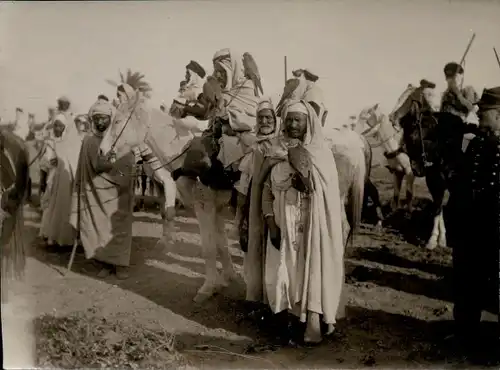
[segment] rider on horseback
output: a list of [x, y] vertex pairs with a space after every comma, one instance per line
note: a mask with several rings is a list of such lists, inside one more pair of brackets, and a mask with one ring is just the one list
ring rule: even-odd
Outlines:
[[[435, 85], [436, 84], [425, 79], [422, 79], [418, 88], [415, 88], [409, 95], [401, 106], [396, 108], [390, 115], [390, 118], [394, 125], [398, 125], [401, 119], [408, 114], [410, 114], [418, 120], [420, 116], [432, 113], [434, 111], [432, 102], [434, 94]], [[404, 135], [402, 135], [400, 143], [400, 148], [394, 152], [390, 153], [384, 153], [385, 157], [389, 160], [397, 157], [401, 153], [407, 153], [406, 142]], [[409, 85], [407, 90], [411, 89], [411, 85]], [[407, 173], [410, 169], [406, 169]]]
[[442, 97], [441, 106], [441, 111], [451, 113], [461, 117], [464, 122], [470, 122], [471, 118], [469, 115], [476, 112], [477, 109], [474, 105], [478, 99], [478, 95], [472, 86], [461, 87], [463, 82], [464, 74], [464, 68], [456, 62], [450, 62], [444, 68], [444, 73], [448, 86]]
[[206, 73], [203, 67], [195, 61], [191, 60], [189, 64], [186, 67], [186, 71], [185, 80], [181, 82], [181, 84], [179, 92], [182, 99], [175, 99], [173, 107], [177, 103], [184, 103], [183, 110], [180, 118], [185, 118], [188, 114], [199, 119], [204, 119], [207, 113], [206, 106], [202, 102], [203, 79], [206, 77]]
[[[222, 49], [213, 56], [214, 72], [213, 76], [209, 76], [203, 87], [203, 92], [198, 98], [200, 105], [195, 111], [191, 108], [184, 108], [183, 116], [189, 115], [201, 116], [210, 121], [208, 129], [203, 132], [201, 142], [206, 153], [211, 160], [210, 168], [202, 171], [198, 167], [196, 171], [202, 182], [218, 188], [232, 188], [234, 183], [239, 177], [239, 171], [232, 171], [229, 165], [235, 163], [227, 163], [227, 158], [238, 159], [234, 158], [240, 151], [239, 160], [244, 154], [240, 142], [245, 146], [245, 136], [253, 130], [258, 99], [257, 87], [261, 90], [260, 78], [255, 62], [248, 52], [241, 56], [228, 49]], [[183, 168], [173, 172], [174, 179], [195, 169], [200, 164], [198, 151], [192, 143], [191, 149], [187, 155]], [[234, 146], [230, 135], [238, 141], [238, 145]], [[230, 149], [238, 149], [235, 153]]]
[[398, 124], [401, 118], [409, 112], [413, 114], [417, 112], [425, 113], [433, 111], [432, 105], [432, 100], [434, 95], [435, 83], [429, 81], [425, 79], [421, 79], [419, 87], [414, 89], [408, 97], [400, 107], [396, 109], [390, 117], [393, 124]]

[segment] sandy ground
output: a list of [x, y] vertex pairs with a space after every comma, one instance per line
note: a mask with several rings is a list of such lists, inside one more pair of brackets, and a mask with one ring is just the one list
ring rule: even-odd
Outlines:
[[[17, 316], [17, 327], [6, 333], [8, 346], [16, 346], [13, 340], [22, 340], [20, 332], [31, 332], [31, 338], [25, 339], [28, 350], [33, 348], [33, 326], [30, 319], [46, 314], [65, 316], [80, 312], [153, 329], [163, 328], [176, 335], [176, 348], [193, 366], [207, 368], [301, 368], [324, 367], [358, 368], [368, 366], [397, 367], [455, 367], [460, 365], [440, 343], [450, 333], [452, 314], [450, 279], [451, 250], [440, 249], [430, 252], [417, 245], [429, 233], [430, 221], [424, 210], [428, 201], [419, 198], [416, 211], [411, 219], [400, 215], [389, 222], [386, 230], [379, 236], [368, 226], [361, 231], [348, 251], [346, 260], [348, 297], [347, 318], [339, 323], [337, 334], [317, 348], [293, 348], [277, 347], [270, 351], [251, 354], [256, 344], [274, 343], [264, 328], [245, 319], [244, 284], [241, 278], [212, 299], [198, 306], [191, 301], [202, 282], [204, 269], [197, 223], [191, 211], [180, 211], [176, 220], [175, 243], [165, 248], [155, 246], [161, 233], [160, 216], [152, 212], [135, 212], [131, 277], [123, 282], [114, 278], [96, 279], [97, 268], [78, 251], [72, 271], [65, 278], [61, 274], [69, 260], [70, 248], [48, 251], [37, 237], [40, 215], [31, 207], [26, 207], [26, 239], [32, 244], [25, 285], [17, 285], [9, 316], [1, 307], [6, 322]], [[392, 186], [387, 170], [379, 166], [373, 173], [376, 185], [386, 202], [391, 194]], [[242, 272], [243, 255], [235, 241], [231, 240], [231, 251], [237, 271]], [[415, 185], [421, 198], [428, 196], [421, 180]], [[24, 322], [19, 306], [27, 307]], [[225, 350], [232, 353], [221, 354]]]

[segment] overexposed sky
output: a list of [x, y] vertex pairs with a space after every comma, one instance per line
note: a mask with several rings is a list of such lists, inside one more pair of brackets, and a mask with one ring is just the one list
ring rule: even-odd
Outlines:
[[466, 61], [465, 84], [471, 84], [480, 92], [485, 87], [500, 85], [500, 70], [492, 49], [494, 45], [500, 51], [500, 0], [410, 0], [270, 1], [190, 1], [112, 2], [29, 2], [0, 4], [0, 115], [6, 120], [12, 119], [16, 105], [36, 114], [37, 121], [46, 119], [47, 106], [62, 94], [71, 97], [76, 113], [85, 113], [101, 92], [113, 98], [115, 91], [104, 79], [119, 80], [118, 71], [130, 68], [143, 72], [154, 89], [152, 103], [157, 106], [162, 101], [171, 102], [185, 73], [185, 65], [192, 59], [196, 60], [212, 73], [212, 56], [218, 49], [228, 47], [254, 55], [260, 70], [265, 94], [277, 98], [284, 85], [284, 55], [288, 57], [288, 77], [295, 68], [307, 67], [318, 73], [332, 121], [345, 121], [349, 115], [358, 113], [365, 106], [379, 102], [385, 110], [391, 109], [408, 83], [416, 84], [424, 77], [437, 83], [438, 93], [444, 90], [443, 66], [450, 61], [459, 61], [473, 32], [477, 35]]

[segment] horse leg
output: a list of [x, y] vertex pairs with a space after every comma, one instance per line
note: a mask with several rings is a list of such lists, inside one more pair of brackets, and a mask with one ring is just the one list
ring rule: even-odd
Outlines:
[[440, 172], [431, 170], [426, 174], [426, 183], [429, 190], [431, 194], [433, 201], [433, 212], [434, 220], [433, 227], [430, 238], [426, 246], [427, 249], [434, 249], [438, 244], [438, 237], [441, 242], [441, 237], [440, 232], [442, 228], [441, 222], [442, 216], [443, 204], [446, 187], [445, 178]]
[[194, 207], [200, 230], [201, 242], [202, 249], [205, 260], [205, 279], [204, 283], [200, 288], [194, 298], [195, 302], [200, 303], [214, 295], [217, 291], [217, 241], [216, 237], [217, 227], [217, 215], [214, 195], [209, 193], [214, 191], [198, 183], [194, 191], [195, 195]]
[[145, 208], [145, 196], [147, 185], [147, 177], [143, 172], [140, 177], [141, 177], [141, 195], [142, 195], [139, 206], [141, 210], [144, 210]]
[[413, 211], [413, 204], [414, 184], [415, 177], [412, 173], [405, 175], [406, 179], [406, 201], [408, 209], [408, 212], [411, 214]]
[[230, 237], [239, 240], [241, 222], [243, 218], [243, 209], [245, 205], [246, 199], [245, 195], [244, 195], [238, 191], [236, 191], [236, 203], [235, 212], [234, 225], [231, 231]]
[[366, 197], [370, 198], [374, 204], [376, 208], [377, 218], [376, 230], [381, 232], [382, 227], [382, 223], [384, 219], [383, 213], [382, 212], [382, 208], [380, 200], [379, 193], [377, 189], [370, 179], [368, 178], [365, 185]]
[[40, 170], [40, 179], [39, 192], [39, 196], [41, 199], [46, 190], [47, 186], [48, 172], [43, 170]]
[[169, 174], [167, 170], [158, 170], [150, 179], [151, 183], [156, 180], [158, 189], [158, 194], [160, 202], [160, 211], [162, 219], [162, 236], [156, 245], [161, 244], [166, 247], [171, 240], [171, 235], [174, 231], [175, 206], [176, 184]]
[[217, 251], [220, 256], [223, 270], [221, 286], [226, 286], [236, 278], [236, 274], [229, 249], [227, 236], [225, 230], [225, 224], [223, 214], [224, 205], [228, 203], [223, 199], [218, 198], [225, 198], [224, 192], [216, 192], [217, 199], [216, 202], [215, 235], [216, 241]]
[[391, 203], [391, 208], [392, 212], [394, 212], [398, 210], [400, 206], [401, 186], [404, 175], [403, 173], [399, 171], [395, 171], [393, 175], [394, 185], [394, 190], [393, 199]]
[[31, 177], [28, 177], [27, 192], [27, 201], [31, 203], [32, 201], [32, 181]]
[[440, 213], [439, 226], [440, 227], [439, 231], [438, 246], [441, 247], [447, 247], [446, 229], [443, 214], [443, 212]]

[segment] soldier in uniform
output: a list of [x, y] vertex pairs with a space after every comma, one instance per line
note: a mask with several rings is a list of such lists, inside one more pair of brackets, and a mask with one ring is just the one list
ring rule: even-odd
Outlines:
[[[478, 104], [480, 123], [479, 129], [467, 148], [457, 172], [451, 179], [449, 204], [450, 214], [448, 235], [453, 252], [454, 312], [456, 336], [463, 349], [470, 350], [480, 349], [484, 353], [485, 346], [480, 343], [480, 326], [482, 310], [486, 310], [498, 315], [499, 311], [499, 264], [500, 230], [500, 86], [490, 89], [485, 89]], [[495, 344], [488, 340], [487, 345], [493, 344], [494, 352], [498, 352], [498, 338], [500, 331], [497, 326]], [[481, 344], [479, 348], [474, 348], [475, 344]]]

